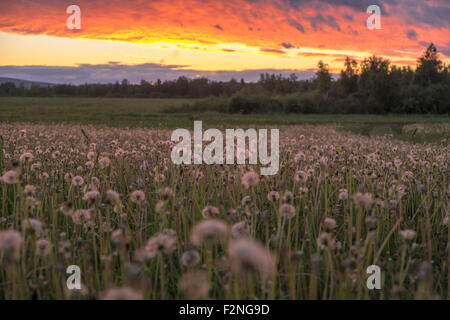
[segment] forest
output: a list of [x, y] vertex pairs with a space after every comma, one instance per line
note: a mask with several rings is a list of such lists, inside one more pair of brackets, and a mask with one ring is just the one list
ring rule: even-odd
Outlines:
[[108, 84], [85, 84], [81, 85], [61, 84], [44, 87], [35, 85], [30, 88], [17, 87], [12, 83], [0, 84], [0, 96], [39, 97], [106, 97], [131, 98], [211, 98], [197, 103], [209, 106], [194, 106], [202, 110], [207, 109], [213, 112], [220, 112], [250, 114], [280, 113], [360, 113], [382, 114], [395, 113], [432, 113], [445, 114], [450, 111], [450, 85], [449, 66], [442, 62], [434, 44], [430, 44], [422, 56], [418, 58], [416, 67], [399, 67], [382, 57], [373, 56], [366, 58], [359, 63], [350, 57], [346, 58], [343, 69], [337, 75], [330, 73], [328, 65], [319, 60], [315, 78], [306, 80], [298, 79], [294, 73], [287, 77], [280, 75], [264, 73], [260, 75], [260, 79], [256, 82], [232, 79], [226, 82], [212, 81], [206, 78], [190, 79], [186, 77], [180, 77], [176, 80], [151, 82], [143, 80], [138, 84], [131, 84], [127, 79]]

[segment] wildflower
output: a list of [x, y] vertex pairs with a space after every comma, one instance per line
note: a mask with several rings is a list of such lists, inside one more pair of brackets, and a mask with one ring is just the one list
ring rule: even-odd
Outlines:
[[294, 160], [297, 164], [298, 163], [305, 161], [306, 158], [304, 153], [300, 151], [301, 152], [299, 152], [295, 155]]
[[167, 187], [157, 190], [157, 192], [164, 200], [168, 200], [170, 198], [174, 195], [172, 189], [168, 187]]
[[110, 225], [112, 224], [107, 221], [102, 223], [102, 228], [104, 233], [111, 233], [113, 230], [112, 226]]
[[125, 218], [126, 216], [126, 214], [122, 214], [123, 208], [124, 210], [124, 205], [120, 203], [118, 204], [116, 204], [113, 208], [114, 213], [124, 215]]
[[348, 198], [348, 193], [346, 189], [340, 189], [338, 197], [338, 199], [342, 201], [343, 200], [349, 199]]
[[73, 223], [78, 225], [82, 224], [82, 222], [91, 220], [91, 214], [90, 210], [85, 210], [81, 209], [83, 210], [75, 210], [77, 211], [73, 212], [72, 217]]
[[121, 229], [123, 228], [113, 231], [111, 235], [111, 241], [117, 246], [124, 246], [129, 243], [129, 238], [128, 234], [125, 229]]
[[24, 189], [24, 191], [25, 195], [30, 196], [34, 196], [36, 192], [36, 187], [27, 184]]
[[413, 240], [416, 236], [416, 232], [414, 230], [408, 229], [406, 230], [404, 230], [400, 231], [400, 236], [405, 240], [409, 241]]
[[200, 262], [200, 254], [195, 250], [190, 250], [185, 252], [184, 252], [181, 258], [181, 262], [183, 266], [190, 267], [192, 267], [196, 265]]
[[295, 174], [295, 181], [299, 182], [303, 182], [303, 183], [307, 182], [308, 178], [308, 176], [306, 172], [302, 171], [297, 171]]
[[104, 169], [110, 166], [110, 159], [107, 157], [102, 157], [98, 160], [101, 168]]
[[68, 202], [70, 203], [65, 203], [60, 206], [58, 210], [61, 213], [66, 216], [71, 216], [73, 213], [72, 207], [72, 203]]
[[410, 171], [405, 171], [402, 176], [402, 179], [407, 181], [408, 180], [412, 180], [414, 178], [414, 174]]
[[306, 187], [300, 187], [299, 190], [300, 195], [306, 195], [309, 191], [310, 190]]
[[294, 196], [292, 192], [288, 191], [285, 191], [283, 195], [283, 201], [286, 202], [290, 202], [292, 201]]
[[334, 230], [336, 226], [336, 221], [334, 219], [330, 218], [326, 218], [324, 222], [324, 224], [325, 232], [329, 232], [328, 233], [332, 232], [332, 230]]
[[204, 219], [205, 218], [210, 218], [219, 215], [219, 209], [213, 206], [206, 206], [202, 211], [201, 213]]
[[95, 191], [96, 190], [99, 188], [100, 184], [100, 180], [96, 177], [95, 176], [91, 178], [90, 184], [95, 187]]
[[421, 181], [416, 180], [416, 186], [417, 192], [422, 193], [424, 193], [426, 189], [425, 185], [420, 182]]
[[118, 158], [122, 157], [125, 153], [125, 151], [123, 150], [124, 149], [118, 148], [115, 153], [115, 157]]
[[198, 223], [193, 227], [190, 238], [191, 242], [196, 246], [200, 246], [203, 244], [207, 245], [211, 245], [221, 241], [227, 237], [228, 233], [228, 227], [225, 223], [220, 220], [208, 219], [209, 220], [204, 220]]
[[182, 276], [179, 283], [179, 288], [184, 294], [187, 299], [196, 300], [203, 299], [207, 296], [210, 289], [210, 286], [206, 272], [202, 271], [190, 271]]
[[52, 246], [50, 242], [46, 239], [40, 239], [36, 241], [36, 253], [38, 256], [42, 256], [44, 257], [50, 254], [51, 252]]
[[176, 236], [172, 233], [165, 231], [167, 232], [162, 232], [157, 234], [149, 239], [145, 244], [144, 249], [147, 254], [147, 258], [152, 258], [158, 255], [164, 254], [165, 255], [170, 255], [176, 248], [177, 240]]
[[291, 218], [295, 216], [296, 211], [294, 206], [290, 204], [282, 204], [279, 211], [281, 216], [285, 218]]
[[145, 199], [146, 198], [144, 192], [140, 190], [137, 190], [133, 192], [129, 195], [131, 202], [132, 202], [136, 204], [141, 204]]
[[112, 190], [108, 190], [106, 193], [106, 197], [110, 204], [113, 204], [120, 203], [120, 196], [116, 191]]
[[241, 200], [241, 204], [244, 206], [249, 205], [252, 201], [250, 196], [246, 196]]
[[231, 229], [231, 234], [234, 239], [239, 238], [244, 236], [248, 236], [250, 232], [248, 223], [246, 221], [242, 221], [234, 224]]
[[251, 171], [244, 174], [241, 181], [245, 189], [247, 189], [250, 187], [256, 186], [259, 182], [259, 175], [256, 173], [252, 171]]
[[22, 230], [24, 233], [33, 234], [39, 237], [40, 236], [44, 233], [44, 224], [38, 220], [34, 219], [24, 219], [21, 224]]
[[17, 171], [13, 170], [12, 170], [5, 172], [1, 178], [0, 176], [0, 179], [3, 183], [8, 184], [14, 184], [18, 183], [19, 180], [18, 179], [19, 175]]
[[395, 187], [390, 189], [390, 194], [392, 194], [392, 189], [396, 190], [395, 191], [394, 194], [397, 200], [401, 200], [401, 198], [407, 194], [408, 190], [406, 186], [402, 184], [399, 184]]
[[139, 169], [143, 171], [147, 170], [148, 166], [148, 162], [147, 161], [143, 161], [139, 168], [141, 168]]
[[35, 171], [41, 168], [42, 167], [42, 163], [40, 162], [35, 162], [37, 163], [33, 163], [30, 168], [31, 171]]
[[64, 175], [64, 179], [67, 183], [71, 183], [73, 175], [71, 175], [73, 174], [69, 172]]
[[83, 196], [83, 200], [87, 201], [91, 203], [95, 202], [100, 199], [100, 193], [98, 191], [94, 190], [93, 191], [89, 191], [84, 194]]
[[96, 226], [95, 222], [91, 220], [87, 220], [89, 221], [84, 221], [83, 228], [83, 232], [87, 234], [93, 231], [95, 231], [94, 230]]
[[19, 159], [20, 163], [28, 163], [32, 161], [34, 157], [33, 156], [31, 153], [27, 152], [23, 154], [22, 154]]
[[33, 197], [29, 196], [25, 198], [25, 204], [29, 212], [37, 208], [40, 202]]
[[129, 287], [124, 287], [120, 288], [112, 288], [107, 290], [103, 295], [102, 300], [143, 300], [142, 295], [142, 294], [135, 290]]
[[151, 256], [151, 254], [144, 248], [146, 247], [142, 247], [137, 250], [134, 251], [134, 260], [144, 263], [148, 262], [150, 259], [154, 257], [155, 256]]
[[369, 231], [373, 231], [376, 230], [377, 226], [377, 218], [373, 217], [367, 217], [365, 221], [369, 229]]
[[72, 178], [72, 185], [77, 187], [81, 187], [84, 183], [84, 179], [80, 176], [76, 176]]
[[61, 241], [58, 246], [58, 252], [63, 255], [66, 259], [70, 257], [71, 255], [71, 243], [68, 241]]
[[278, 201], [280, 197], [278, 192], [276, 191], [270, 191], [267, 196], [267, 199], [272, 202], [274, 202]]
[[157, 214], [168, 213], [166, 206], [166, 202], [164, 201], [158, 201], [156, 205], [155, 206], [155, 210]]
[[328, 164], [328, 157], [324, 156], [322, 158], [321, 156], [320, 162], [320, 166], [322, 167], [326, 167]]
[[326, 249], [324, 248], [334, 249], [335, 247], [335, 242], [332, 235], [330, 233], [324, 232], [322, 233], [321, 233], [317, 239], [317, 244], [320, 250], [321, 249]]
[[368, 209], [372, 207], [373, 203], [372, 195], [369, 193], [362, 194], [360, 191], [353, 196], [353, 200], [355, 203], [355, 205], [359, 207], [364, 209]]
[[241, 275], [245, 275], [249, 273], [255, 273], [260, 275], [263, 279], [267, 279], [274, 271], [274, 260], [269, 250], [254, 240], [247, 238], [241, 238], [243, 239], [232, 240], [228, 248], [228, 252], [230, 260], [231, 270], [235, 273]]
[[90, 170], [94, 168], [95, 164], [93, 161], [89, 161], [85, 163], [86, 168]]
[[93, 151], [89, 152], [88, 151], [87, 157], [89, 161], [94, 161], [96, 157], [96, 156], [95, 152], [91, 152]]
[[12, 262], [19, 260], [23, 241], [20, 232], [13, 230], [7, 230], [5, 231], [0, 231], [0, 256], [7, 261]]

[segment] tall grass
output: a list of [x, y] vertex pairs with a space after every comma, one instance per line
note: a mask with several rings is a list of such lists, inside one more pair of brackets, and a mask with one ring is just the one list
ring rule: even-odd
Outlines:
[[[279, 174], [272, 176], [258, 176], [259, 166], [174, 166], [170, 159], [170, 132], [144, 129], [124, 129], [70, 125], [1, 124], [0, 129], [0, 175], [0, 299], [124, 299], [128, 298], [165, 299], [449, 299], [449, 217], [448, 146], [432, 144], [412, 144], [387, 137], [379, 138], [338, 132], [334, 126], [309, 126], [286, 128], [281, 131], [281, 162]], [[366, 285], [367, 266], [379, 265], [382, 272], [382, 290], [369, 290]], [[67, 290], [66, 267], [77, 264], [81, 270], [82, 290]]]

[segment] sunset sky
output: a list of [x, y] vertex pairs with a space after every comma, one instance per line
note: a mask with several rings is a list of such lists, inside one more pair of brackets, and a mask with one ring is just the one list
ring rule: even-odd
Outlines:
[[[294, 72], [303, 78], [311, 77], [320, 59], [329, 64], [332, 72], [339, 72], [347, 55], [359, 61], [372, 54], [388, 58], [395, 64], [413, 66], [428, 44], [434, 41], [445, 63], [450, 63], [450, 0], [272, 0], [165, 0], [99, 0], [74, 0], [70, 1], [56, 0], [0, 0], [0, 76], [59, 83], [110, 82], [127, 78], [133, 82], [142, 80], [172, 79], [182, 75], [193, 77], [206, 76], [212, 79], [228, 80], [232, 77], [253, 81], [264, 71], [286, 74]], [[66, 25], [67, 17], [66, 8], [73, 3], [81, 8], [81, 30], [69, 30]], [[381, 7], [381, 30], [369, 30], [366, 25], [367, 7], [375, 4]]]

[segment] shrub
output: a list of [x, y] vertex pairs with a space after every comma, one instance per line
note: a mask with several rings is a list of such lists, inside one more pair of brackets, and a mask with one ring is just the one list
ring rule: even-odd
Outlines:
[[246, 97], [239, 94], [231, 98], [228, 108], [228, 113], [240, 113], [244, 114], [257, 113], [270, 113], [281, 112], [283, 109], [283, 105], [279, 100], [268, 97], [262, 96], [248, 96]]
[[316, 104], [311, 96], [312, 95], [302, 95], [300, 96], [294, 97], [290, 97], [286, 99], [284, 105], [284, 109], [286, 113], [313, 113], [318, 111], [316, 107]]
[[335, 103], [335, 105], [332, 111], [334, 113], [359, 113], [363, 112], [361, 101], [355, 94], [352, 94], [342, 99], [338, 99]]

